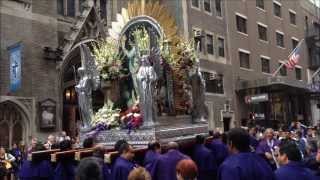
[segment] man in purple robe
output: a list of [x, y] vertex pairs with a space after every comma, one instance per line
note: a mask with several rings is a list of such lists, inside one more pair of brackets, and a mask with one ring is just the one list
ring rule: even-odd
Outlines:
[[155, 141], [156, 142], [150, 142], [148, 145], [148, 150], [145, 155], [144, 162], [144, 166], [148, 166], [147, 165], [152, 163], [160, 156], [161, 150], [161, 146], [159, 142]]
[[134, 157], [134, 154], [132, 146], [127, 143], [124, 143], [120, 145], [119, 150], [120, 157], [117, 158], [112, 171], [112, 180], [127, 180], [129, 175], [130, 171], [136, 167], [134, 163], [132, 161]]
[[212, 142], [208, 144], [208, 147], [212, 152], [215, 158], [217, 163], [217, 167], [221, 166], [220, 165], [228, 156], [229, 155], [227, 146], [222, 141], [222, 136], [221, 134], [217, 132], [218, 133], [213, 134], [213, 138]]
[[217, 169], [217, 163], [212, 152], [204, 145], [205, 143], [205, 137], [201, 135], [197, 135], [196, 138], [196, 144], [194, 148], [193, 155], [192, 157], [196, 164], [197, 164], [198, 170], [198, 175], [197, 179], [200, 180], [214, 180], [216, 179]]
[[227, 141], [229, 150], [231, 155], [222, 163], [218, 171], [218, 179], [221, 180], [274, 180], [274, 175], [271, 168], [268, 165], [265, 160], [258, 155], [254, 153], [250, 152], [250, 143], [249, 134], [243, 129], [239, 128], [235, 128], [230, 130], [227, 137]]
[[175, 142], [170, 142], [168, 145], [168, 152], [162, 155], [154, 162], [155, 164], [154, 163], [155, 170], [153, 175], [152, 173], [152, 179], [155, 180], [177, 180], [176, 173], [176, 166], [179, 161], [183, 159], [189, 159], [189, 157], [180, 152], [179, 152], [178, 148], [179, 148], [178, 144]]
[[161, 155], [161, 146], [159, 142], [155, 141], [154, 142], [150, 142], [148, 145], [148, 151], [146, 152], [143, 164], [147, 171], [151, 174], [155, 174], [155, 162]]
[[302, 161], [302, 155], [296, 142], [292, 141], [285, 141], [280, 144], [280, 147], [278, 159], [278, 160], [281, 166], [280, 168], [275, 171], [275, 175], [277, 180], [315, 180], [320, 178], [315, 176], [314, 176], [310, 170], [303, 166]]
[[280, 143], [280, 141], [274, 138], [273, 130], [271, 128], [267, 128], [269, 129], [266, 129], [264, 134], [265, 138], [259, 144], [256, 150], [256, 153], [264, 158], [265, 158], [272, 168], [272, 169], [276, 169], [275, 153], [277, 150]]

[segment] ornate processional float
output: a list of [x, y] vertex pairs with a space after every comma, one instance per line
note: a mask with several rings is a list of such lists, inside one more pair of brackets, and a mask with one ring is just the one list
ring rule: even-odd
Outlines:
[[[201, 75], [199, 61], [195, 44], [193, 40], [186, 40], [177, 36], [177, 29], [174, 18], [171, 17], [165, 8], [157, 2], [150, 2], [146, 3], [142, 0], [129, 3], [127, 9], [123, 8], [116, 17], [117, 21], [112, 22], [112, 26], [109, 30], [109, 36], [105, 39], [101, 39], [94, 43], [92, 53], [87, 45], [80, 45], [82, 66], [78, 70], [79, 81], [76, 87], [81, 117], [83, 124], [80, 134], [82, 140], [89, 136], [94, 136], [98, 142], [111, 146], [118, 140], [125, 139], [134, 145], [145, 145], [150, 141], [157, 139], [163, 142], [193, 137], [197, 134], [207, 133], [208, 129], [207, 119], [209, 114], [204, 99], [205, 84]], [[93, 113], [91, 92], [99, 88], [105, 93], [104, 107]]]

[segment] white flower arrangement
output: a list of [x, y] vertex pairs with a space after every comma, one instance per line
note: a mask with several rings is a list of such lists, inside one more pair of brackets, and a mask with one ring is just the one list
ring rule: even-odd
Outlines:
[[119, 126], [120, 114], [120, 109], [111, 109], [113, 108], [107, 105], [104, 105], [103, 107], [98, 110], [99, 111], [95, 113], [92, 119], [92, 123], [91, 121], [92, 126], [96, 126], [99, 124], [103, 124], [108, 126], [109, 127], [117, 127]]
[[93, 44], [93, 54], [95, 58], [97, 65], [98, 70], [99, 70], [101, 75], [104, 80], [111, 80], [116, 79], [121, 75], [122, 65], [122, 57], [120, 54], [118, 44], [116, 40], [109, 37], [105, 40], [99, 41], [97, 44]]

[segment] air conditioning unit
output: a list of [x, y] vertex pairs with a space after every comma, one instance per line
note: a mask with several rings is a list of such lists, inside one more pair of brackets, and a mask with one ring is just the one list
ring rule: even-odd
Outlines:
[[218, 78], [218, 76], [217, 72], [210, 72], [209, 75], [209, 80], [214, 80]]
[[194, 33], [194, 37], [197, 38], [198, 37], [202, 37], [204, 33], [203, 32], [202, 30], [195, 30]]

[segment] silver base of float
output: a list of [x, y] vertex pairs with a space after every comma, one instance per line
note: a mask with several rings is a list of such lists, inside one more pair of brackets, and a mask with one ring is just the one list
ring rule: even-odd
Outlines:
[[[96, 142], [104, 145], [108, 148], [113, 148], [114, 144], [119, 140], [124, 139], [128, 141], [132, 145], [136, 148], [145, 148], [150, 141], [158, 140], [162, 145], [171, 141], [181, 141], [193, 139], [196, 135], [200, 134], [207, 135], [208, 133], [208, 123], [203, 121], [199, 122], [192, 122], [191, 116], [183, 116], [162, 116], [157, 118], [154, 127], [148, 128], [142, 128], [135, 130], [131, 130], [130, 134], [126, 129], [122, 130], [118, 130], [114, 129], [110, 130], [102, 131], [98, 134], [95, 137]], [[80, 137], [81, 143], [87, 137], [85, 131], [80, 131]]]

